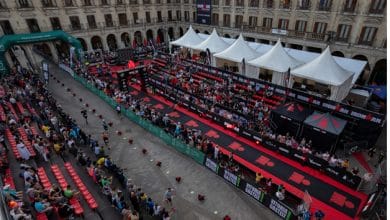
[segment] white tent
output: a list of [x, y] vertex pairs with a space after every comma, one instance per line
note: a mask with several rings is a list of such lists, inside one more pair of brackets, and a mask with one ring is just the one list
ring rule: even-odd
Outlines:
[[214, 28], [211, 34], [212, 35], [207, 36], [209, 37], [201, 43], [193, 46], [190, 48], [198, 50], [205, 51], [208, 49], [209, 49], [211, 56], [211, 65], [214, 66], [216, 65], [215, 58], [216, 57], [212, 56], [213, 54], [218, 53], [224, 50], [229, 47], [229, 44], [227, 43], [219, 37], [215, 28]]
[[193, 29], [192, 26], [190, 26], [187, 32], [180, 38], [172, 42], [169, 43], [176, 46], [186, 47], [187, 48], [191, 48], [192, 46], [200, 44], [203, 40]]
[[240, 34], [239, 38], [229, 47], [223, 51], [215, 54], [213, 55], [217, 58], [226, 60], [231, 61], [237, 64], [239, 69], [239, 73], [253, 78], [258, 78], [258, 74], [256, 68], [252, 67], [254, 66], [247, 65], [244, 63], [259, 56], [259, 54], [253, 49], [252, 49], [244, 39], [242, 35]]
[[286, 86], [286, 79], [288, 70], [290, 70], [302, 64], [302, 62], [294, 58], [287, 53], [284, 49], [279, 39], [275, 45], [267, 52], [263, 55], [255, 59], [248, 62], [250, 65], [273, 71], [272, 76], [272, 83], [284, 86]]
[[352, 86], [352, 82], [354, 74], [342, 68], [335, 60], [332, 56], [328, 46], [323, 53], [319, 56], [313, 60], [301, 66], [291, 70], [291, 74], [289, 82], [289, 87], [293, 87], [292, 86], [294, 82], [294, 77], [297, 77], [311, 80], [323, 84], [331, 86], [331, 94], [329, 99], [337, 101], [342, 101], [347, 95], [349, 91]]

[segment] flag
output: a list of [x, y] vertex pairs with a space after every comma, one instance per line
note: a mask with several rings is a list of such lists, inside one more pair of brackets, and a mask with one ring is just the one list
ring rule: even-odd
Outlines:
[[284, 79], [285, 85], [285, 87], [288, 87], [289, 85], [290, 73], [291, 69], [289, 67], [285, 75], [285, 81]]
[[156, 43], [158, 44], [162, 43], [161, 42], [160, 36], [158, 35], [157, 34]]
[[206, 49], [207, 57], [206, 56], [207, 64], [210, 65], [211, 65], [211, 53], [209, 49], [209, 48]]
[[137, 44], [136, 39], [133, 39], [133, 48], [134, 50], [137, 46]]
[[245, 62], [245, 58], [243, 58], [242, 61], [242, 75], [246, 75], [246, 67], [245, 64], [246, 66]]

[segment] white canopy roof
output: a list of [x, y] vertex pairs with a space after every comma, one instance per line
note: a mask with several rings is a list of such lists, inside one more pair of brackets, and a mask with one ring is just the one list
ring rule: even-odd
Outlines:
[[288, 71], [289, 68], [292, 69], [304, 63], [294, 58], [287, 53], [282, 46], [282, 45], [279, 38], [276, 44], [272, 47], [272, 49], [267, 52], [263, 55], [255, 59], [248, 62], [251, 65], [279, 72], [284, 72]]
[[328, 85], [337, 86], [341, 85], [349, 79], [353, 74], [353, 73], [346, 70], [341, 67], [335, 60], [331, 54], [328, 46], [323, 53], [319, 56], [313, 60], [291, 71], [291, 75], [312, 80], [321, 83]]
[[192, 47], [194, 49], [205, 51], [207, 50], [207, 47], [210, 51], [210, 53], [218, 53], [224, 50], [229, 47], [229, 44], [227, 43], [219, 37], [215, 28], [214, 28], [211, 34], [211, 35], [207, 36], [209, 37], [201, 43]]
[[244, 39], [242, 35], [240, 34], [239, 38], [229, 47], [223, 51], [213, 55], [216, 57], [236, 62], [241, 62], [245, 58], [246, 62], [247, 61], [254, 59], [260, 55], [253, 49], [252, 49]]
[[192, 46], [200, 44], [203, 40], [204, 39], [200, 38], [198, 34], [193, 30], [192, 26], [190, 26], [187, 32], [180, 38], [172, 42], [170, 42], [170, 44], [183, 47], [192, 48]]

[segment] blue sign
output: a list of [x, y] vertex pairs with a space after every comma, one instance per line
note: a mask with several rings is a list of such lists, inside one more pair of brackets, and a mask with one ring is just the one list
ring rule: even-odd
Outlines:
[[196, 2], [197, 8], [197, 23], [202, 24], [210, 25], [211, 23], [211, 0], [197, 0], [197, 4]]

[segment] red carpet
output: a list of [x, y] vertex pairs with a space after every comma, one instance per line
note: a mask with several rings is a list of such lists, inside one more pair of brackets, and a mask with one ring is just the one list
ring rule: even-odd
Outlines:
[[355, 159], [365, 168], [367, 172], [372, 173], [373, 173], [373, 170], [372, 169], [365, 158], [363, 153], [361, 152], [357, 152], [352, 154]]
[[[358, 209], [359, 211], [363, 208], [364, 203], [367, 199], [367, 195], [363, 193], [355, 191], [340, 183], [312, 168], [303, 166], [297, 162], [283, 156], [265, 148], [264, 147], [237, 135], [237, 134], [222, 127], [206, 119], [200, 117], [184, 108], [178, 107], [177, 106], [176, 110], [193, 118], [201, 122], [242, 142], [260, 151], [278, 158], [283, 161], [308, 174], [322, 181], [332, 185], [344, 191], [361, 199], [361, 202]], [[283, 183], [287, 190], [301, 197], [303, 196], [304, 192], [275, 176], [274, 176], [242, 158], [234, 154], [235, 159], [240, 163], [255, 172], [259, 171], [269, 176], [273, 179], [275, 183]], [[339, 211], [335, 209], [323, 202], [315, 198], [312, 198], [313, 201], [311, 210], [314, 211], [317, 209], [320, 209], [326, 213], [326, 219], [352, 219], [352, 218]], [[152, 95], [148, 94], [148, 96], [151, 96], [155, 99], [167, 105], [172, 106], [172, 103], [166, 100], [162, 97], [156, 95]], [[343, 198], [337, 195], [332, 199], [336, 203], [338, 202], [343, 203]], [[140, 90], [138, 86], [132, 85], [138, 90]], [[226, 151], [225, 149], [221, 151]], [[353, 219], [357, 219], [356, 217]]]

